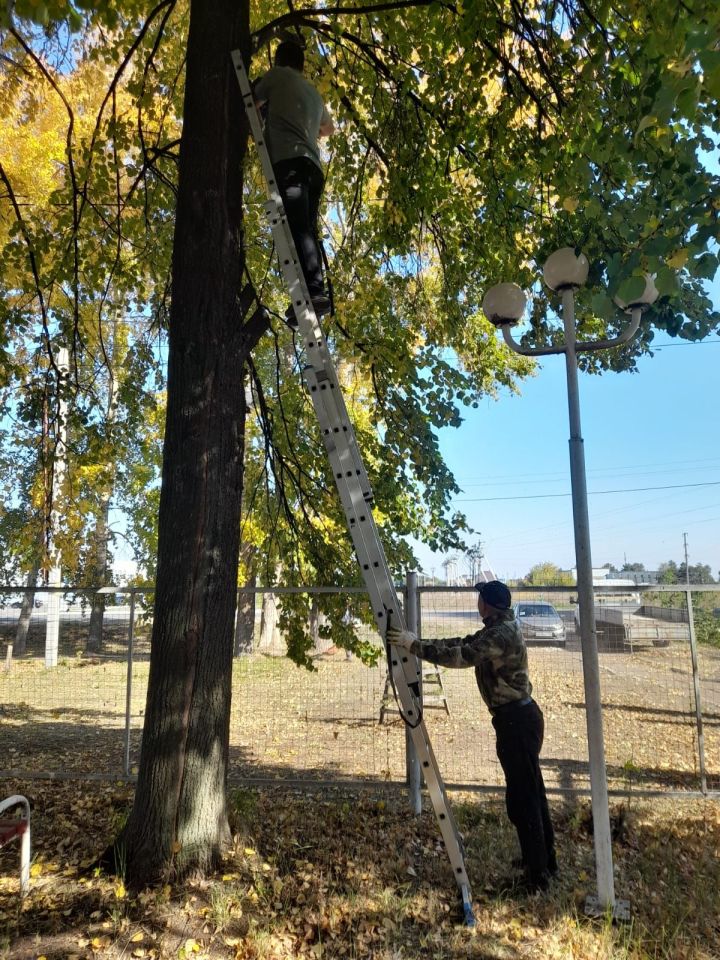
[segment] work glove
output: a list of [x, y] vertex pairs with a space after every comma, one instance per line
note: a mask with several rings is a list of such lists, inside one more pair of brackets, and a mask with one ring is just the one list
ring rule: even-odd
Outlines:
[[416, 634], [410, 631], [401, 629], [393, 625], [389, 621], [386, 633], [386, 641], [396, 646], [409, 650], [417, 638]]

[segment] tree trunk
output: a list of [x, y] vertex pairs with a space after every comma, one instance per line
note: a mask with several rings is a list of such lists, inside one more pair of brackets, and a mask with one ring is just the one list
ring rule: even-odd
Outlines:
[[[254, 632], [256, 612], [256, 596], [250, 589], [246, 590], [240, 587], [236, 616], [234, 653], [236, 657], [252, 653], [254, 648]], [[256, 584], [256, 578], [254, 575], [244, 587], [254, 588]]]
[[318, 600], [314, 600], [311, 606], [309, 623], [311, 636], [313, 641], [313, 650], [314, 654], [319, 655], [324, 653], [334, 647], [334, 642], [332, 638], [321, 634], [321, 629], [327, 622], [325, 615], [320, 612], [317, 601]]
[[14, 655], [22, 656], [26, 653], [27, 640], [35, 596], [35, 590], [40, 563], [36, 561], [28, 574], [17, 626], [14, 647]]
[[253, 544], [243, 543], [241, 547], [240, 558], [242, 566], [246, 573], [238, 595], [235, 630], [234, 652], [235, 656], [239, 656], [251, 653], [254, 647], [254, 637], [256, 606], [256, 595], [254, 591], [257, 581], [257, 577], [254, 568], [254, 558], [257, 549]]
[[276, 596], [266, 591], [263, 595], [261, 615], [260, 634], [258, 645], [258, 650], [270, 655], [284, 656], [286, 651], [283, 645], [278, 625], [279, 616]]
[[166, 424], [159, 517], [158, 560], [148, 693], [135, 801], [125, 831], [115, 844], [125, 858], [128, 879], [135, 885], [154, 881], [168, 874], [202, 873], [215, 867], [230, 838], [225, 793], [228, 754], [234, 621], [238, 563], [245, 415], [244, 364], [264, 328], [255, 316], [244, 324], [251, 296], [241, 289], [244, 255], [242, 243], [242, 166], [249, 130], [229, 53], [236, 45], [249, 60], [249, 0], [191, 0], [183, 122], [173, 257]]

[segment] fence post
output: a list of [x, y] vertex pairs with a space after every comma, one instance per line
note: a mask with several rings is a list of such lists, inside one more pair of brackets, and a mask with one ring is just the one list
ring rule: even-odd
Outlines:
[[135, 600], [135, 588], [130, 588], [130, 607], [128, 637], [126, 692], [125, 742], [125, 775], [130, 776], [130, 737], [131, 715], [132, 682], [133, 660], [134, 628]]
[[[421, 790], [422, 780], [420, 765], [408, 726], [406, 724], [405, 729], [406, 753], [406, 780], [408, 787], [408, 796], [411, 809], [415, 815], [419, 815], [422, 810]], [[417, 634], [418, 630], [418, 593], [417, 572], [408, 570], [406, 579], [405, 602], [405, 617], [407, 629]], [[422, 710], [422, 672], [420, 678], [420, 707]]]
[[704, 747], [704, 734], [697, 650], [691, 589], [686, 589], [686, 596], [688, 619], [690, 648], [692, 665], [696, 720], [698, 740], [698, 754], [701, 782], [701, 790], [703, 795], [707, 795], [707, 782]]

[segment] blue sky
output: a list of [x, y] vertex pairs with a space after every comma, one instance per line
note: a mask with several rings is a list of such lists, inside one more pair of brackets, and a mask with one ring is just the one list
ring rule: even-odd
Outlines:
[[[580, 375], [580, 403], [586, 463], [593, 565], [639, 561], [652, 570], [662, 561], [683, 559], [683, 533], [687, 533], [690, 563], [709, 563], [716, 579], [720, 570], [720, 418], [719, 414], [720, 338], [717, 334], [696, 344], [664, 336], [657, 338], [654, 356], [641, 358], [637, 374]], [[505, 392], [496, 400], [486, 400], [466, 418], [461, 428], [441, 433], [441, 450], [463, 491], [452, 505], [464, 511], [484, 546], [487, 562], [499, 577], [523, 576], [536, 562], [551, 561], [566, 569], [575, 566], [569, 472], [567, 394], [564, 356], [542, 357], [535, 377], [524, 382], [519, 396]], [[443, 578], [443, 555], [433, 554], [423, 544], [412, 544], [424, 572]], [[711, 292], [716, 306], [720, 301], [720, 284], [716, 280]], [[469, 572], [459, 556], [459, 573]], [[623, 490], [638, 492], [599, 493]]]

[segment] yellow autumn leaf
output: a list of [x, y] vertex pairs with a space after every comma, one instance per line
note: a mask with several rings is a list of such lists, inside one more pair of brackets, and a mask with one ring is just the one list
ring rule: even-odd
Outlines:
[[666, 262], [668, 266], [674, 269], [681, 269], [687, 261], [689, 257], [689, 250], [686, 248], [679, 248], [673, 252]]
[[131, 937], [130, 942], [134, 943], [142, 941], [144, 938], [144, 931], [139, 931]]
[[126, 895], [126, 890], [123, 882], [121, 880], [116, 886], [114, 890], [115, 896], [118, 899], [124, 899]]
[[573, 197], [566, 197], [562, 202], [563, 209], [570, 213], [574, 213], [578, 206], [579, 202], [577, 198]]
[[30, 869], [30, 876], [34, 878], [40, 876], [42, 873], [42, 865], [39, 863], [34, 863]]

